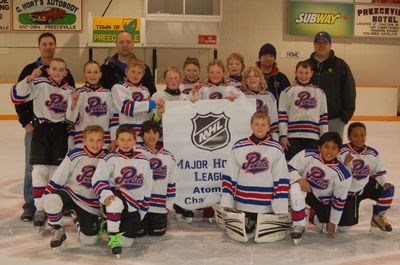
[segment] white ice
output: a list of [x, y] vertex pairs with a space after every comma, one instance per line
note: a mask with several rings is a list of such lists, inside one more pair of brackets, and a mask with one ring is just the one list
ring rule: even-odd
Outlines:
[[[284, 264], [340, 264], [345, 265], [400, 264], [400, 221], [399, 196], [397, 191], [393, 205], [387, 216], [394, 229], [390, 237], [377, 236], [369, 232], [372, 207], [372, 201], [364, 201], [361, 206], [360, 223], [347, 233], [338, 233], [332, 241], [311, 227], [300, 244], [295, 247], [289, 238], [279, 242], [262, 244], [233, 242], [216, 225], [204, 223], [199, 216], [192, 225], [178, 223], [172, 213], [169, 220], [169, 229], [164, 237], [150, 237], [137, 239], [131, 248], [124, 249], [120, 259], [112, 257], [105, 241], [91, 247], [80, 245], [71, 219], [66, 217], [67, 246], [61, 253], [55, 254], [49, 246], [51, 236], [48, 231], [40, 233], [34, 228], [31, 222], [22, 222], [19, 218], [23, 201], [22, 190], [24, 163], [24, 151], [23, 146], [24, 132], [17, 121], [0, 121], [1, 136], [0, 143], [2, 150], [0, 157], [0, 263], [9, 265], [18, 264], [88, 264], [149, 264], [178, 265], [205, 264], [209, 265]], [[367, 144], [378, 149], [384, 159], [388, 174], [398, 190], [400, 183], [400, 122], [366, 122], [368, 131]]]

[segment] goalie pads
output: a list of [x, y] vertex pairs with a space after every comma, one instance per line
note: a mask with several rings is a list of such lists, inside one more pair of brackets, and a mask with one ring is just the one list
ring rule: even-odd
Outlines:
[[279, 215], [271, 214], [259, 213], [257, 217], [257, 221], [256, 225], [254, 241], [258, 243], [275, 242], [284, 239], [289, 233], [291, 229], [291, 219], [289, 215]]
[[219, 205], [221, 204], [215, 204], [213, 207], [213, 208], [215, 212], [215, 217], [216, 223], [219, 228], [225, 228], [225, 225], [223, 217], [224, 211], [224, 209]]
[[247, 242], [248, 240], [246, 233], [245, 226], [245, 213], [236, 211], [237, 210], [223, 210], [223, 215], [225, 226], [227, 236], [236, 241], [243, 242]]

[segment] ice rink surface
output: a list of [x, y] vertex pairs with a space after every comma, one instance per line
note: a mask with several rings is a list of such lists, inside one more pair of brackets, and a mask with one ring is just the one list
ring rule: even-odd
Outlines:
[[169, 227], [166, 235], [162, 237], [149, 237], [137, 239], [131, 248], [124, 249], [120, 259], [116, 259], [111, 254], [106, 241], [102, 241], [93, 246], [84, 246], [79, 243], [71, 218], [66, 218], [67, 246], [61, 253], [55, 254], [49, 246], [51, 235], [48, 229], [39, 233], [33, 226], [32, 222], [22, 222], [19, 218], [22, 211], [21, 207], [23, 202], [22, 191], [24, 164], [24, 149], [23, 145], [24, 131], [17, 121], [0, 121], [1, 138], [0, 145], [3, 151], [0, 156], [0, 264], [8, 265], [19, 264], [60, 264], [127, 264], [198, 265], [202, 264], [219, 265], [304, 264], [338, 264], [345, 265], [400, 264], [400, 209], [399, 205], [400, 173], [400, 122], [367, 122], [367, 144], [377, 149], [383, 158], [389, 176], [396, 187], [395, 198], [391, 209], [386, 216], [394, 228], [390, 237], [377, 236], [369, 232], [372, 209], [372, 201], [362, 201], [360, 223], [347, 233], [337, 233], [334, 239], [330, 240], [324, 235], [317, 232], [311, 225], [300, 245], [296, 246], [287, 238], [279, 242], [259, 244], [250, 241], [246, 244], [232, 241], [214, 224], [207, 224], [198, 216], [191, 225], [179, 223], [172, 212], [169, 218]]

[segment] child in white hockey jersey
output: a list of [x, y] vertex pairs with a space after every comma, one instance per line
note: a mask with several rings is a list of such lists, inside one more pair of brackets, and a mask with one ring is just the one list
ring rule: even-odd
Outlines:
[[[114, 85], [112, 89], [112, 97], [118, 116], [113, 118], [113, 122], [118, 120], [118, 124], [130, 124], [135, 130], [138, 137], [139, 135], [142, 122], [152, 119], [153, 113], [157, 106], [164, 106], [164, 101], [160, 100], [156, 102], [150, 98], [150, 94], [147, 88], [140, 83], [145, 73], [145, 65], [143, 61], [139, 60], [132, 60], [128, 62], [125, 72], [127, 77], [125, 80]], [[139, 136], [136, 141], [141, 142], [141, 138]]]
[[175, 197], [175, 176], [176, 164], [175, 157], [168, 151], [158, 144], [161, 134], [160, 124], [152, 121], [145, 121], [142, 126], [141, 135], [143, 140], [143, 144], [137, 146], [136, 151], [141, 152], [149, 158], [153, 174], [152, 193], [151, 191], [150, 205], [149, 209], [141, 223], [141, 227], [138, 233], [138, 236], [150, 235], [153, 236], [160, 236], [165, 234], [167, 229], [167, 217], [168, 211], [172, 209]]
[[242, 92], [245, 94], [246, 98], [256, 99], [257, 111], [263, 111], [269, 114], [269, 118], [271, 123], [269, 132], [274, 140], [278, 141], [279, 139], [278, 114], [277, 109], [277, 101], [273, 95], [273, 94], [269, 92], [264, 76], [261, 71], [258, 67], [250, 66], [244, 70], [242, 82]]
[[310, 206], [310, 221], [314, 223], [322, 232], [327, 233], [329, 238], [333, 238], [342, 214], [345, 203], [347, 197], [347, 193], [351, 183], [351, 174], [346, 168], [337, 158], [342, 141], [339, 134], [332, 132], [327, 132], [320, 137], [319, 144], [319, 150], [309, 149], [305, 149], [294, 156], [288, 163], [291, 184], [290, 193], [290, 199], [292, 210], [292, 218], [294, 227], [292, 233], [292, 237], [297, 245], [302, 239], [306, 224], [308, 222], [306, 212], [306, 204]]
[[183, 64], [183, 72], [184, 76], [181, 82], [180, 89], [182, 93], [187, 95], [191, 92], [193, 85], [197, 83], [201, 85], [200, 76], [200, 63], [198, 59], [193, 57], [187, 57]]
[[[251, 119], [251, 128], [253, 132], [251, 136], [239, 140], [233, 145], [231, 154], [226, 166], [222, 179], [222, 194], [220, 206], [228, 210], [235, 209], [245, 214], [246, 220], [246, 233], [253, 232], [259, 214], [265, 213], [272, 214], [288, 214], [288, 208], [289, 174], [283, 150], [279, 143], [273, 140], [268, 133], [269, 129], [269, 118], [267, 113], [259, 111], [254, 113]], [[229, 225], [225, 219], [225, 226], [229, 229]]]
[[54, 228], [54, 234], [49, 246], [53, 248], [61, 246], [66, 237], [63, 225], [63, 209], [73, 209], [76, 213], [79, 224], [79, 236], [80, 240], [83, 244], [90, 245], [95, 244], [97, 240], [99, 210], [100, 204], [92, 188], [92, 184], [91, 180], [97, 166], [99, 160], [104, 158], [106, 153], [103, 149], [103, 141], [104, 132], [101, 126], [93, 125], [95, 126], [87, 126], [83, 131], [83, 148], [76, 148], [70, 151], [52, 176], [46, 188], [44, 198], [44, 208], [48, 217], [48, 223]]
[[101, 86], [100, 79], [102, 74], [99, 63], [95, 61], [89, 61], [84, 66], [85, 85], [72, 93], [68, 101], [68, 106], [66, 114], [66, 118], [70, 123], [74, 125], [74, 148], [81, 148], [83, 145], [83, 131], [86, 126], [91, 125], [98, 125], [102, 127], [104, 131], [104, 142], [106, 148], [115, 137], [110, 136], [110, 127], [118, 125], [110, 121], [114, 112], [114, 108], [111, 96], [111, 91]]
[[231, 53], [227, 58], [227, 70], [228, 74], [227, 81], [230, 85], [240, 90], [242, 89], [242, 82], [241, 84], [242, 78], [242, 73], [245, 68], [244, 59], [244, 58], [241, 54], [237, 53]]
[[383, 165], [383, 161], [376, 149], [366, 145], [366, 128], [365, 124], [358, 122], [354, 122], [349, 125], [348, 130], [348, 138], [350, 142], [342, 146], [339, 155], [339, 160], [345, 164], [349, 169], [352, 174], [352, 182], [349, 190], [348, 195], [339, 226], [341, 230], [345, 227], [348, 228], [358, 223], [360, 202], [365, 199], [371, 199], [377, 202], [373, 207], [373, 215], [371, 221], [371, 229], [377, 229], [386, 232], [391, 232], [393, 227], [386, 221], [385, 213], [390, 207], [393, 200], [394, 190], [394, 186], [387, 177], [387, 173]]
[[68, 124], [65, 119], [65, 115], [67, 107], [67, 100], [74, 88], [69, 86], [65, 78], [68, 72], [66, 64], [64, 60], [60, 58], [55, 58], [51, 60], [48, 70], [48, 77], [41, 76], [42, 74], [41, 67], [37, 68], [28, 76], [16, 84], [11, 91], [11, 97], [14, 104], [27, 102], [33, 99], [33, 110], [35, 115], [35, 119], [33, 123], [34, 129], [32, 137], [31, 152], [31, 158], [30, 162], [33, 166], [32, 176], [33, 194], [35, 206], [37, 210], [34, 217], [34, 226], [42, 226], [45, 224], [46, 214], [43, 208], [43, 201], [42, 196], [49, 179], [53, 174], [59, 164], [63, 161], [68, 149]]
[[137, 234], [141, 221], [148, 209], [150, 199], [152, 179], [153, 175], [151, 169], [149, 159], [141, 153], [134, 150], [136, 142], [136, 134], [133, 127], [125, 123], [117, 129], [116, 136], [116, 141], [118, 148], [116, 153], [111, 153], [99, 162], [92, 179], [93, 188], [101, 204], [105, 207], [105, 211], [107, 220], [107, 229], [109, 236], [109, 245], [114, 255], [119, 255], [122, 251], [121, 247], [130, 247]]
[[205, 100], [226, 99], [233, 101], [237, 98], [244, 98], [244, 94], [238, 89], [228, 83], [224, 76], [225, 72], [225, 66], [221, 60], [214, 60], [209, 63], [207, 68], [208, 74], [208, 79], [207, 83], [200, 85], [201, 84], [194, 85], [192, 90], [189, 95], [189, 99], [192, 101], [201, 100]]
[[325, 93], [319, 88], [310, 83], [313, 73], [311, 64], [307, 61], [302, 61], [296, 64], [296, 83], [282, 91], [279, 98], [279, 126], [280, 142], [286, 152], [286, 158], [288, 161], [296, 154], [300, 151], [307, 148], [312, 148], [317, 149], [319, 137], [328, 131], [327, 104]]
[[[180, 87], [181, 82], [182, 78], [181, 72], [179, 68], [173, 66], [167, 68], [164, 72], [164, 80], [167, 87], [163, 90], [159, 91], [152, 95], [151, 99], [157, 102], [160, 101], [164, 102], [169, 101], [185, 100], [189, 97], [187, 95], [181, 92]], [[164, 105], [156, 107], [156, 112], [153, 118], [154, 121], [159, 122], [165, 110]]]

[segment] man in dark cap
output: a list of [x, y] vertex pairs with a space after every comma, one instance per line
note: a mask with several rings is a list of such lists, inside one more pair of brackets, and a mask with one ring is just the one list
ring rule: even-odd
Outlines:
[[256, 65], [261, 69], [262, 73], [263, 73], [268, 85], [268, 89], [275, 97], [277, 101], [282, 90], [291, 85], [286, 75], [279, 71], [277, 66], [276, 59], [277, 52], [274, 46], [270, 43], [266, 43], [260, 48], [259, 53], [259, 60]]
[[352, 118], [355, 110], [355, 100], [356, 96], [355, 81], [349, 67], [345, 61], [335, 56], [334, 52], [331, 48], [331, 36], [326, 32], [322, 31], [317, 33], [314, 38], [314, 51], [310, 57], [310, 61], [313, 68], [313, 76], [311, 80], [312, 83], [322, 89], [326, 95], [328, 107], [328, 119], [329, 131], [336, 132], [340, 134], [342, 138], [345, 124]]

